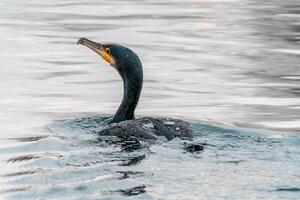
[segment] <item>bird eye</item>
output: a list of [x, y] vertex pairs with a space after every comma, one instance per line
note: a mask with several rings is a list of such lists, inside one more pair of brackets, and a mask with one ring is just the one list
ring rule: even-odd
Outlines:
[[110, 49], [109, 48], [105, 48], [107, 49], [105, 50], [107, 54], [110, 54]]

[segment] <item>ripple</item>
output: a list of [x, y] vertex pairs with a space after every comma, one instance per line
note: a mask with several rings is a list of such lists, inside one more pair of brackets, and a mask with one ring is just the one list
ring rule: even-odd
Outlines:
[[300, 188], [294, 187], [288, 187], [284, 188], [280, 188], [276, 189], [276, 191], [281, 192], [300, 192]]
[[118, 193], [119, 191], [122, 195], [129, 196], [133, 196], [141, 194], [146, 192], [146, 186], [144, 185], [140, 186], [137, 186], [129, 189], [123, 190], [118, 190]]
[[8, 189], [6, 190], [0, 191], [0, 193], [8, 193], [21, 192], [26, 191], [32, 189], [32, 187], [30, 186], [22, 186], [24, 187], [20, 187]]
[[88, 74], [88, 72], [84, 71], [59, 71], [55, 72], [47, 73], [48, 74], [44, 76], [39, 78], [40, 79], [44, 80], [53, 78], [62, 77], [77, 75]]
[[280, 52], [283, 53], [292, 54], [299, 55], [300, 54], [300, 50], [296, 49], [272, 49], [272, 51]]
[[284, 79], [293, 80], [300, 80], [300, 74], [299, 76], [295, 75], [290, 75], [289, 76], [285, 76], [281, 77]]
[[9, 138], [9, 140], [14, 140], [20, 142], [29, 142], [38, 141], [47, 137], [49, 136], [43, 135], [42, 136], [38, 136], [26, 137], [13, 138]]
[[32, 160], [39, 158], [39, 156], [35, 155], [24, 155], [22, 156], [14, 157], [9, 159], [7, 162], [15, 163], [16, 162], [20, 162]]
[[12, 173], [5, 174], [4, 177], [13, 177], [17, 176], [30, 175], [35, 173], [38, 171], [32, 170], [28, 170], [26, 171], [20, 171]]

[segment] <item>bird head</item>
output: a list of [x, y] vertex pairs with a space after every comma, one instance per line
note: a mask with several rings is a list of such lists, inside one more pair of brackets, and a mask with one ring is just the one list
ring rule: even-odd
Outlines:
[[133, 51], [128, 48], [121, 45], [115, 44], [103, 44], [97, 43], [85, 38], [80, 38], [77, 43], [85, 46], [89, 48], [95, 52], [99, 55], [108, 63], [118, 71], [122, 77], [125, 75], [134, 75], [136, 71], [137, 72], [141, 71], [142, 74], [142, 66], [140, 61], [138, 57]]

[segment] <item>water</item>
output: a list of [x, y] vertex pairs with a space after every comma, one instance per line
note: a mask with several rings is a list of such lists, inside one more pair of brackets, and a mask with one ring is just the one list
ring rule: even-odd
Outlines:
[[[300, 47], [300, 2], [296, 0], [281, 1], [275, 0], [264, 2], [256, 0], [168, 1], [100, 1], [93, 0], [76, 1], [2, 0], [0, 4], [0, 34], [1, 38], [0, 53], [1, 62], [0, 85], [1, 98], [0, 103], [0, 155], [0, 198], [7, 199], [224, 199], [300, 199], [300, 140], [299, 136], [300, 124], [300, 67]], [[142, 97], [136, 112], [140, 116], [173, 116], [190, 121], [197, 135], [195, 141], [204, 145], [204, 151], [197, 153], [186, 152], [183, 147], [186, 141], [175, 140], [128, 152], [119, 147], [101, 142], [93, 131], [102, 129], [107, 120], [104, 116], [113, 114], [121, 100], [122, 84], [117, 73], [87, 48], [75, 45], [78, 37], [86, 37], [94, 40], [124, 44], [137, 52], [143, 62], [145, 79]]]

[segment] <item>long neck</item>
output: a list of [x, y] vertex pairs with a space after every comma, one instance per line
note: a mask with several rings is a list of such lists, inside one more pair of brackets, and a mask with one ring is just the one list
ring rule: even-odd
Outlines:
[[142, 88], [143, 80], [143, 76], [142, 71], [138, 70], [140, 71], [136, 76], [130, 75], [132, 76], [121, 75], [121, 76], [123, 80], [123, 87], [124, 89], [122, 102], [121, 103], [111, 123], [117, 123], [122, 121], [134, 119], [134, 112], [139, 100], [140, 95]]

